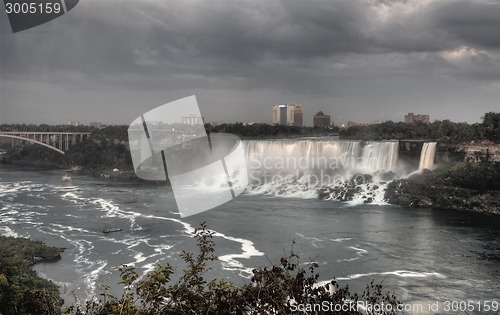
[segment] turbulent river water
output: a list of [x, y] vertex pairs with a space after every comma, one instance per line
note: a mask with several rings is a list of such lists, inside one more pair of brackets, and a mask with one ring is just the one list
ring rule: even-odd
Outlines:
[[[120, 294], [117, 266], [125, 264], [134, 265], [141, 274], [151, 271], [157, 263], [179, 265], [179, 253], [183, 250], [194, 251], [196, 247], [190, 233], [204, 221], [215, 232], [216, 253], [221, 259], [214, 263], [209, 277], [226, 278], [236, 283], [248, 283], [253, 268], [275, 264], [296, 240], [294, 250], [299, 254], [303, 263], [314, 261], [319, 264], [320, 281], [326, 281], [335, 278], [342, 284], [348, 284], [353, 291], [361, 291], [373, 279], [383, 285], [386, 290], [394, 291], [400, 301], [412, 306], [411, 314], [428, 314], [428, 304], [439, 303], [441, 314], [446, 304], [455, 301], [481, 303], [500, 300], [500, 217], [482, 214], [408, 208], [383, 204], [348, 203], [293, 194], [281, 196], [259, 192], [246, 192], [229, 202], [212, 210], [180, 220], [174, 197], [168, 186], [139, 184], [72, 174], [71, 185], [79, 187], [75, 192], [56, 192], [55, 187], [61, 186], [62, 171], [19, 168], [0, 166], [0, 231], [2, 235], [25, 237], [42, 241], [51, 246], [63, 247], [62, 259], [57, 262], [37, 265], [36, 270], [59, 285], [66, 303], [70, 304], [102, 293], [102, 285], [111, 285], [111, 293]], [[124, 231], [108, 234], [103, 234], [104, 227], [116, 227]], [[484, 313], [476, 306], [471, 313]]]

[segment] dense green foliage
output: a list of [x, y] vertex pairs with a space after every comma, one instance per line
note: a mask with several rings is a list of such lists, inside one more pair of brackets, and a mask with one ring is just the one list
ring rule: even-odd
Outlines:
[[[118, 298], [105, 295], [103, 301], [91, 300], [84, 306], [72, 306], [65, 313], [75, 315], [94, 315], [117, 314], [123, 315], [186, 314], [310, 314], [310, 311], [302, 311], [297, 305], [341, 305], [363, 301], [369, 305], [391, 305], [395, 312], [381, 311], [376, 313], [375, 308], [365, 314], [397, 314], [396, 310], [398, 302], [393, 294], [383, 293], [380, 285], [370, 284], [361, 296], [350, 293], [348, 287], [342, 287], [335, 281], [325, 285], [318, 284], [317, 264], [311, 263], [304, 268], [300, 267], [299, 257], [292, 250], [288, 256], [281, 259], [280, 263], [270, 268], [255, 269], [251, 283], [238, 286], [224, 280], [207, 281], [203, 275], [210, 269], [208, 263], [218, 258], [214, 254], [213, 233], [202, 224], [202, 228], [195, 231], [195, 236], [199, 250], [197, 255], [184, 252], [180, 255], [187, 266], [182, 275], [174, 281], [174, 270], [171, 265], [159, 266], [144, 278], [140, 278], [134, 267], [124, 266], [120, 269], [124, 287], [123, 295]], [[316, 314], [363, 314], [355, 308], [337, 311], [320, 311]]]
[[43, 261], [47, 259], [55, 259], [59, 256], [60, 250], [56, 248], [51, 248], [44, 245], [42, 243], [24, 239], [0, 236], [0, 314], [7, 315], [31, 314], [36, 315], [43, 315], [60, 314], [63, 300], [59, 296], [58, 287], [50, 281], [39, 277], [35, 271], [31, 269], [31, 266], [38, 261]]
[[62, 165], [64, 162], [64, 156], [57, 152], [42, 146], [34, 144], [29, 145], [16, 147], [7, 151], [5, 155], [0, 156], [0, 162], [5, 163], [13, 163], [39, 166], [53, 166], [51, 167]]
[[500, 190], [500, 163], [452, 163], [437, 169], [434, 173], [433, 182], [438, 185], [446, 185], [469, 189], [473, 189], [482, 191], [495, 190]]
[[70, 166], [74, 165], [78, 165], [88, 169], [109, 169], [117, 168], [121, 170], [132, 170], [132, 162], [128, 145], [128, 126], [122, 125], [117, 126], [110, 126], [100, 129], [94, 129], [91, 133], [91, 140], [79, 143], [71, 147], [65, 156], [64, 160], [66, 165]]
[[132, 170], [132, 162], [129, 150], [125, 144], [113, 141], [103, 140], [99, 142], [101, 143], [91, 140], [75, 144], [65, 155], [64, 158], [65, 164], [69, 166], [74, 165], [79, 165], [87, 169], [110, 169], [117, 168], [121, 170]]
[[484, 115], [482, 124], [455, 123], [448, 120], [441, 121], [437, 121], [427, 124], [423, 123], [407, 124], [405, 123], [388, 121], [378, 124], [366, 126], [353, 126], [345, 130], [341, 130], [340, 139], [373, 140], [396, 139], [431, 139], [438, 140], [442, 142], [457, 143], [474, 140], [489, 140], [500, 144], [500, 113], [489, 112]]
[[130, 126], [124, 125], [117, 125], [113, 126], [109, 126], [99, 129], [93, 129], [91, 133], [91, 138], [95, 141], [100, 141], [105, 140], [109, 142], [110, 141], [123, 143], [128, 141], [128, 127]]
[[483, 118], [483, 122], [484, 134], [486, 138], [493, 141], [497, 143], [500, 143], [500, 113], [499, 113], [490, 112], [485, 114]]

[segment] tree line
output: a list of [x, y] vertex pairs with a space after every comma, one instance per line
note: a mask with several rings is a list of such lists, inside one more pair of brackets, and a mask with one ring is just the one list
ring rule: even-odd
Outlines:
[[452, 122], [448, 120], [437, 121], [427, 124], [420, 122], [412, 124], [388, 121], [379, 124], [364, 126], [353, 126], [347, 129], [340, 130], [340, 139], [371, 140], [398, 139], [431, 139], [451, 143], [458, 143], [475, 140], [487, 140], [500, 143], [500, 113], [488, 112], [482, 118], [482, 123], [477, 123], [473, 124]]

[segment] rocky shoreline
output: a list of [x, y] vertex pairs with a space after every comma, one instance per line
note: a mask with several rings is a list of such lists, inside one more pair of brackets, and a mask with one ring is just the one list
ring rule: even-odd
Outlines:
[[345, 182], [332, 187], [324, 187], [317, 190], [318, 199], [339, 201], [341, 202], [356, 201], [365, 203], [384, 202], [391, 204], [417, 208], [445, 209], [493, 214], [500, 214], [500, 163], [486, 163], [450, 162], [442, 165], [434, 171], [424, 170], [405, 178], [396, 178], [396, 174], [390, 172], [372, 175], [366, 174], [357, 174]]
[[440, 175], [427, 170], [420, 174], [416, 174], [408, 178], [395, 180], [388, 184], [385, 196], [386, 201], [391, 204], [401, 205], [419, 208], [448, 209], [453, 210], [477, 212], [495, 214], [500, 214], [500, 191], [496, 190], [485, 190], [460, 187], [455, 185], [446, 185], [441, 182]]

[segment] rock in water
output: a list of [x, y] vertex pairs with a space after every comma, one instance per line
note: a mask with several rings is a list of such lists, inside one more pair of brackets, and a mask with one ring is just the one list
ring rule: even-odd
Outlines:
[[103, 233], [107, 234], [110, 233], [122, 231], [122, 229], [114, 227], [106, 227], [103, 229]]

